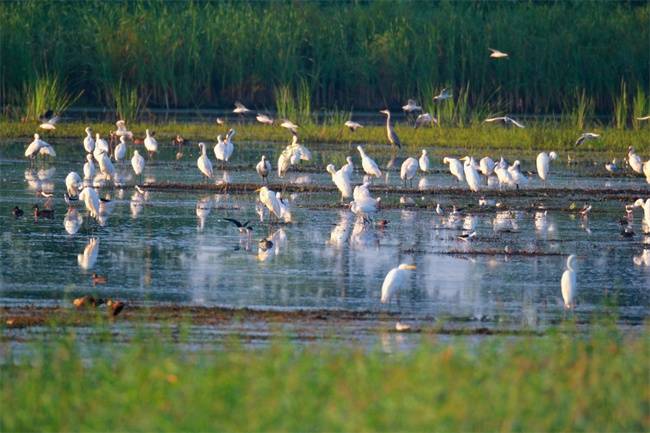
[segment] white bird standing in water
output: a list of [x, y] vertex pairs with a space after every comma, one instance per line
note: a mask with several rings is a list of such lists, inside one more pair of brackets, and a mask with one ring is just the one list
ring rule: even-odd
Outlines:
[[54, 157], [56, 156], [56, 153], [51, 145], [40, 138], [39, 134], [34, 134], [34, 140], [30, 143], [25, 151], [24, 156], [33, 159], [38, 155], [46, 155]]
[[566, 269], [563, 274], [561, 280], [561, 290], [565, 308], [567, 309], [571, 309], [575, 307], [575, 298], [577, 291], [577, 287], [576, 274], [574, 269], [573, 264], [576, 258], [576, 255], [570, 255], [567, 260], [566, 265]]
[[644, 200], [640, 198], [634, 202], [633, 207], [638, 207], [642, 209], [644, 214], [643, 219], [643, 223], [645, 223], [649, 228], [650, 226], [650, 198], [646, 199], [645, 203]]
[[486, 156], [479, 161], [479, 168], [481, 172], [485, 177], [489, 177], [490, 176], [494, 173], [495, 165], [496, 165], [494, 161], [488, 156]]
[[418, 160], [412, 157], [409, 157], [402, 163], [400, 173], [400, 177], [405, 184], [407, 180], [408, 181], [412, 181], [417, 172], [419, 165]]
[[326, 168], [327, 172], [330, 173], [332, 180], [337, 187], [341, 193], [341, 200], [352, 197], [352, 188], [349, 177], [345, 172], [343, 167], [337, 171], [333, 164], [328, 164]]
[[119, 137], [120, 142], [116, 147], [114, 151], [114, 158], [116, 162], [119, 162], [124, 160], [126, 156], [127, 150], [126, 136], [124, 135], [123, 135]]
[[351, 156], [347, 156], [346, 159], [347, 163], [341, 167], [341, 169], [350, 179], [354, 172], [354, 164], [352, 159]]
[[79, 195], [79, 190], [82, 186], [82, 180], [77, 172], [70, 172], [65, 179], [66, 188], [67, 192], [70, 197], [75, 197]]
[[637, 154], [632, 146], [631, 145], [628, 149], [628, 163], [632, 169], [634, 171], [637, 173], [642, 174], [643, 170], [643, 164], [642, 160], [638, 154]]
[[389, 302], [391, 297], [396, 294], [403, 286], [406, 281], [408, 276], [407, 272], [417, 269], [415, 265], [401, 264], [399, 266], [390, 270], [387, 274], [382, 285], [381, 294], [381, 303], [384, 304]]
[[276, 192], [276, 197], [278, 201], [280, 208], [280, 218], [284, 220], [285, 223], [291, 223], [292, 221], [292, 215], [289, 206], [286, 202], [282, 197], [281, 192], [277, 191], [279, 192]]
[[144, 145], [149, 154], [150, 158], [152, 158], [154, 153], [157, 153], [158, 149], [158, 143], [156, 139], [151, 135], [149, 129], [146, 129], [146, 136], [144, 140]]
[[91, 179], [95, 176], [96, 170], [93, 160], [93, 155], [89, 153], [86, 156], [86, 160], [87, 160], [83, 167], [84, 179]]
[[106, 152], [101, 152], [98, 156], [97, 160], [99, 165], [100, 172], [104, 174], [105, 176], [109, 177], [113, 177], [115, 173], [115, 169], [111, 161]]
[[650, 184], [650, 159], [643, 164], [643, 172], [646, 178], [647, 183]]
[[427, 173], [429, 172], [430, 168], [430, 162], [429, 158], [427, 154], [427, 150], [423, 149], [421, 155], [419, 159], [419, 167], [422, 172]]
[[500, 161], [496, 165], [494, 171], [499, 181], [499, 184], [501, 187], [506, 186], [506, 187], [515, 185], [514, 181], [510, 172], [508, 169], [508, 163], [501, 157]]
[[285, 175], [291, 164], [291, 159], [289, 155], [285, 154], [285, 152], [282, 152], [279, 157], [278, 159], [277, 168], [277, 173], [279, 178], [283, 178]]
[[101, 138], [100, 134], [96, 132], [95, 146], [93, 152], [93, 157], [94, 155], [96, 161], [99, 162], [100, 157], [102, 153], [104, 153], [108, 154], [109, 152], [109, 146], [107, 141]]
[[359, 151], [362, 161], [362, 167], [366, 173], [370, 176], [381, 177], [382, 175], [381, 171], [374, 160], [367, 155], [361, 146], [357, 146], [357, 150]]
[[391, 118], [390, 110], [386, 109], [379, 112], [387, 115], [386, 124], [387, 137], [391, 145], [398, 147], [396, 148], [401, 148], [401, 142], [390, 122]]
[[521, 172], [520, 167], [520, 160], [515, 160], [513, 164], [508, 168], [508, 172], [509, 172], [512, 178], [513, 182], [518, 190], [520, 186], [525, 186], [528, 182], [528, 178]]
[[266, 206], [270, 213], [275, 215], [280, 220], [282, 212], [282, 207], [279, 201], [275, 192], [270, 190], [265, 186], [258, 189], [260, 202]]
[[212, 164], [207, 155], [206, 150], [205, 143], [201, 142], [198, 145], [201, 150], [201, 156], [197, 160], [197, 166], [202, 174], [208, 179], [211, 179], [213, 176], [213, 169]]
[[79, 194], [79, 199], [83, 201], [87, 210], [93, 218], [97, 218], [99, 216], [100, 200], [96, 190], [92, 187], [84, 187]]
[[145, 161], [143, 157], [139, 154], [138, 150], [134, 150], [134, 153], [132, 158], [131, 159], [131, 164], [135, 174], [138, 176], [142, 175], [145, 165]]
[[83, 141], [83, 145], [85, 150], [87, 153], [91, 153], [94, 151], [95, 147], [95, 141], [93, 137], [92, 136], [92, 131], [90, 127], [86, 127], [85, 130], [86, 134], [87, 134]]
[[463, 158], [464, 162], [463, 167], [465, 178], [471, 191], [477, 192], [480, 187], [480, 176], [478, 170], [477, 171], [475, 160], [471, 157], [467, 156]]
[[115, 135], [121, 138], [122, 137], [128, 138], [132, 140], [133, 138], [133, 134], [132, 132], [127, 130], [125, 121], [123, 120], [118, 120], [116, 123], [117, 130], [115, 131]]
[[263, 182], [269, 183], [268, 182], [268, 176], [272, 170], [271, 162], [266, 159], [265, 155], [262, 155], [261, 159], [256, 166], [256, 170], [259, 176], [262, 178]]
[[445, 157], [443, 160], [443, 164], [449, 164], [449, 168], [450, 172], [453, 176], [457, 178], [458, 182], [462, 182], [465, 180], [464, 175], [464, 170], [463, 165], [458, 159], [449, 157]]
[[549, 169], [550, 161], [557, 159], [557, 154], [553, 150], [549, 153], [543, 152], [539, 153], [536, 159], [536, 164], [538, 176], [544, 181], [546, 181], [549, 173]]

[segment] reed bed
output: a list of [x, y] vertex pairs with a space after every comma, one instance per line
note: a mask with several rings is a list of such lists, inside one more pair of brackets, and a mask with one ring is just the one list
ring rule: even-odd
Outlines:
[[[124, 98], [137, 112], [137, 105], [119, 91], [128, 89], [152, 107], [226, 107], [237, 99], [260, 110], [272, 108], [304, 120], [317, 107], [337, 107], [348, 110], [402, 105], [407, 98], [414, 97], [427, 105], [442, 86], [465, 92], [451, 104], [436, 108], [444, 122], [467, 123], [472, 110], [495, 113], [562, 113], [569, 104], [571, 110], [590, 110], [609, 117], [616, 111], [616, 125], [622, 124], [619, 116], [638, 88], [647, 94], [650, 87], [650, 3], [627, 1], [590, 2], [589, 7], [578, 1], [552, 2], [517, 1], [513, 2], [391, 2], [201, 2], [129, 1], [47, 2], [29, 0], [0, 3], [0, 96], [5, 114], [24, 110], [29, 89], [48, 74], [60, 76], [70, 96], [83, 92], [79, 104], [116, 107]], [[490, 60], [488, 46], [510, 53], [509, 60]], [[589, 100], [581, 106], [575, 100], [576, 91]], [[294, 107], [283, 105], [279, 93], [292, 100]], [[621, 94], [621, 83], [626, 83], [624, 99]]]
[[[648, 411], [649, 341], [647, 332], [627, 336], [614, 329], [594, 329], [588, 335], [552, 334], [544, 337], [488, 338], [470, 345], [458, 336], [444, 342], [425, 336], [411, 352], [387, 354], [378, 349], [362, 350], [346, 344], [297, 346], [280, 340], [263, 349], [244, 349], [234, 340], [222, 350], [199, 348], [189, 352], [173, 342], [183, 341], [183, 330], [165, 338], [146, 332], [125, 344], [121, 338], [112, 337], [109, 328], [96, 330], [96, 337], [83, 344], [72, 332], [67, 336], [28, 345], [17, 355], [5, 344], [0, 372], [0, 430], [5, 431], [208, 431], [622, 431], [649, 431]], [[388, 347], [402, 336], [388, 332], [381, 337]]]

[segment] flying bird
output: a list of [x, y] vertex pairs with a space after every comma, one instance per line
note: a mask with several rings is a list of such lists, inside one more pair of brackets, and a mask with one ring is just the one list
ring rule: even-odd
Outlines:
[[578, 138], [575, 143], [575, 146], [578, 146], [582, 144], [586, 141], [596, 140], [596, 139], [600, 138], [600, 134], [599, 134], [588, 132], [581, 134]]
[[358, 129], [364, 127], [360, 123], [352, 121], [353, 120], [349, 120], [344, 123], [344, 126], [348, 127], [350, 130], [350, 131], [354, 132]]
[[443, 88], [439, 94], [433, 97], [433, 101], [444, 101], [444, 100], [452, 98], [452, 94], [447, 88]]
[[503, 58], [507, 58], [509, 55], [506, 53], [496, 49], [491, 48], [487, 48], [491, 51], [490, 58], [494, 58], [496, 59]]
[[512, 118], [511, 118], [507, 116], [501, 116], [499, 117], [488, 118], [483, 121], [485, 122], [491, 123], [494, 122], [502, 122], [507, 126], [515, 126], [519, 128], [525, 128], [525, 126]]

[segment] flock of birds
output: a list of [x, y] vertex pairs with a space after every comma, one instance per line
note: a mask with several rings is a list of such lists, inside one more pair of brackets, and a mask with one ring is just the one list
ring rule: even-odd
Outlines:
[[[114, 164], [126, 163], [129, 144], [142, 144], [151, 161], [159, 150], [159, 143], [147, 128], [144, 139], [136, 139], [122, 119], [116, 124], [116, 130], [110, 132], [108, 141], [87, 127], [82, 147], [86, 154], [81, 176], [76, 172], [70, 172], [65, 179], [65, 200], [71, 208], [76, 200], [82, 202], [92, 218], [101, 219], [102, 202], [96, 189], [111, 181], [118, 187], [125, 186], [116, 171]], [[464, 182], [473, 193], [486, 188], [523, 188], [528, 184], [530, 173], [522, 172], [519, 159], [510, 164], [502, 157], [496, 161], [487, 156], [477, 160], [470, 155], [462, 158], [446, 157], [442, 160], [459, 184]], [[373, 216], [381, 208], [381, 197], [373, 197], [370, 191], [374, 179], [382, 178], [382, 169], [362, 146], [357, 146], [364, 178], [361, 184], [353, 185], [352, 178], [355, 168], [352, 157], [348, 156], [345, 164], [338, 169], [332, 164], [327, 165], [326, 170], [340, 193], [341, 201], [347, 201], [350, 210], [364, 224], [371, 222]], [[255, 168], [263, 184], [257, 191], [258, 204], [269, 212], [269, 220], [288, 223], [292, 221], [291, 211], [280, 193], [268, 189], [268, 178], [273, 172], [271, 161], [263, 154]], [[312, 160], [312, 153], [299, 139], [299, 125], [285, 119], [278, 123], [292, 133], [292, 141], [279, 155], [276, 166], [278, 178], [283, 178], [292, 165]], [[388, 272], [381, 288], [381, 303], [389, 302], [409, 278], [407, 273], [416, 269], [414, 265], [402, 264]], [[411, 184], [418, 171], [428, 173], [432, 166], [426, 150], [422, 150], [418, 158], [408, 156], [402, 163], [399, 171], [402, 182]], [[573, 308], [577, 286], [575, 270], [575, 254], [567, 258], [566, 269], [561, 279], [561, 290], [566, 308]], [[223, 137], [219, 135], [213, 149], [214, 157], [224, 166], [228, 163], [235, 149], [233, 141], [235, 130], [231, 128]], [[56, 153], [52, 145], [44, 141], [38, 134], [34, 134], [34, 139], [26, 148], [24, 155], [32, 161], [37, 157], [54, 158]], [[195, 163], [206, 182], [214, 179], [215, 173], [205, 142], [199, 142], [200, 155]], [[547, 182], [550, 174], [550, 163], [558, 157], [555, 151], [538, 153], [536, 160], [536, 174], [542, 182]], [[645, 161], [630, 147], [625, 161], [634, 172], [644, 175], [650, 184], [650, 160]], [[254, 113], [258, 122], [269, 125], [277, 122], [268, 114], [256, 113], [237, 101], [233, 112], [242, 116]], [[401, 148], [402, 144], [391, 122], [390, 110], [381, 110], [386, 117], [386, 137], [395, 150]], [[134, 175], [142, 178], [146, 161], [136, 148], [129, 161]], [[650, 228], [650, 198], [637, 200], [631, 207], [641, 207], [644, 212], [643, 222]], [[507, 116], [484, 119], [488, 123], [501, 122], [506, 126], [524, 128], [523, 124]], [[96, 245], [92, 244], [78, 258], [81, 267], [96, 255]], [[273, 240], [264, 237], [259, 244], [259, 256], [270, 254], [273, 248]], [[438, 122], [429, 113], [422, 113], [415, 119], [415, 127]], [[34, 206], [34, 217], [52, 218], [55, 211]], [[401, 108], [407, 113], [420, 113], [422, 109], [413, 99]], [[225, 219], [236, 225], [240, 232], [250, 236], [252, 231], [248, 222], [243, 224], [233, 219]], [[53, 130], [59, 118], [55, 116], [46, 120], [40, 125], [40, 129]], [[588, 140], [597, 140], [601, 135], [587, 132], [576, 140], [576, 146]], [[82, 298], [75, 306], [91, 305], [95, 306], [103, 303], [93, 298]], [[451, 91], [444, 89], [432, 99], [441, 102], [452, 97]], [[353, 131], [364, 126], [349, 119], [344, 126]], [[178, 135], [173, 142], [180, 147], [178, 157], [182, 156], [182, 145], [188, 142]], [[606, 165], [606, 169], [613, 173], [620, 170], [615, 161]], [[492, 49], [494, 58], [506, 58], [507, 54]], [[23, 211], [16, 207], [13, 212], [16, 217], [21, 216]], [[135, 184], [137, 194], [145, 194], [141, 187]], [[392, 168], [394, 157], [386, 168]], [[442, 212], [438, 204], [437, 213]]]

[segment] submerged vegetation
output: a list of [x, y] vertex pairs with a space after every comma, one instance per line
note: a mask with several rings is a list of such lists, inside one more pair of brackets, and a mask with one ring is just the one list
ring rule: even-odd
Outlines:
[[[87, 106], [116, 107], [122, 116], [135, 112], [132, 94], [153, 107], [226, 107], [237, 99], [260, 110], [275, 108], [285, 116], [295, 116], [304, 122], [315, 107], [339, 107], [349, 111], [401, 105], [412, 96], [427, 106], [441, 87], [449, 87], [459, 94], [453, 103], [434, 108], [443, 121], [463, 126], [474, 113], [548, 113], [575, 112], [577, 125], [590, 112], [614, 118], [617, 126], [638, 88], [647, 93], [650, 86], [650, 3], [625, 1], [592, 2], [586, 8], [582, 2], [492, 2], [488, 1], [392, 2], [168, 2], [162, 1], [74, 2], [74, 7], [62, 7], [62, 2], [4, 1], [0, 5], [0, 78], [0, 96], [5, 114], [24, 109], [29, 92], [45, 76], [59, 76], [71, 96], [84, 92], [78, 103]], [[509, 59], [490, 60], [488, 46], [510, 53]], [[284, 103], [294, 99], [296, 112]], [[634, 113], [642, 112], [635, 99]], [[123, 103], [130, 101], [130, 112]]]
[[[627, 337], [615, 330], [595, 327], [590, 335], [554, 334], [544, 337], [523, 337], [515, 339], [487, 339], [468, 347], [460, 337], [443, 342], [424, 337], [417, 348], [403, 354], [315, 344], [302, 348], [286, 342], [276, 342], [266, 349], [246, 349], [233, 342], [228, 344], [225, 351], [186, 351], [162, 338], [144, 334], [127, 345], [114, 340], [109, 330], [98, 330], [97, 342], [81, 343], [74, 335], [49, 342], [31, 343], [17, 355], [6, 345], [0, 370], [0, 430], [5, 431], [131, 430], [238, 431], [648, 431], [648, 388], [650, 346], [647, 332]], [[382, 336], [383, 347], [395, 347], [401, 335], [389, 332]]]

